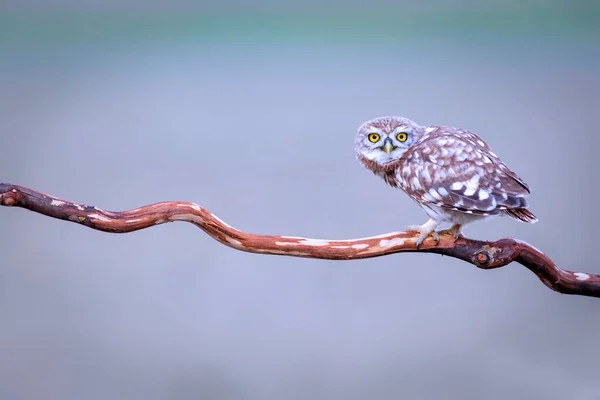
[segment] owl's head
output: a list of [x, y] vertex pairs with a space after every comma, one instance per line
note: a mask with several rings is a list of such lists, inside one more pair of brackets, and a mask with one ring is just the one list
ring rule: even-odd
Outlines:
[[386, 116], [373, 119], [366, 122], [359, 127], [355, 143], [355, 149], [358, 154], [382, 166], [400, 159], [409, 148], [413, 144], [422, 136], [423, 132], [422, 127], [407, 118], [391, 116]]

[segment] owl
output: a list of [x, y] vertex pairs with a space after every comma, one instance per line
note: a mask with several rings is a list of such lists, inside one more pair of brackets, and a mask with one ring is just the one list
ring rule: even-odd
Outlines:
[[[400, 189], [419, 204], [430, 219], [421, 226], [411, 226], [407, 230], [419, 233], [417, 247], [430, 236], [439, 244], [439, 233], [452, 234], [456, 241], [461, 235], [461, 229], [465, 224], [494, 216], [507, 216], [526, 223], [537, 223], [537, 218], [527, 209], [528, 204], [525, 198], [530, 192], [529, 186], [514, 172], [508, 168], [479, 136], [463, 129], [441, 126], [421, 126], [406, 118], [389, 116], [369, 120], [359, 127], [355, 143], [358, 160], [366, 167], [392, 187]], [[436, 230], [440, 224], [449, 224], [451, 228], [440, 232]]]

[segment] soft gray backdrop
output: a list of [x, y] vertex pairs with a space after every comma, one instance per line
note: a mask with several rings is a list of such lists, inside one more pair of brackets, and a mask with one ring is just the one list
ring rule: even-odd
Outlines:
[[[436, 2], [437, 7], [405, 4], [405, 8], [335, 10], [283, 10], [236, 13], [181, 11], [166, 14], [114, 13], [23, 13], [15, 1], [0, 17], [0, 180], [24, 185], [59, 197], [116, 211], [164, 200], [195, 201], [236, 227], [251, 232], [339, 239], [374, 235], [425, 222], [426, 216], [408, 197], [386, 186], [356, 162], [352, 147], [357, 126], [367, 119], [388, 114], [403, 115], [423, 124], [457, 125], [478, 132], [532, 187], [531, 206], [541, 221], [533, 226], [501, 219], [466, 227], [466, 235], [482, 239], [516, 236], [537, 246], [565, 268], [600, 273], [595, 254], [598, 188], [597, 168], [600, 52], [597, 8], [573, 2], [473, 9], [468, 2]], [[219, 244], [190, 224], [174, 223], [122, 236], [102, 233], [19, 209], [1, 208], [0, 219], [0, 399], [443, 399], [600, 399], [600, 300], [560, 295], [548, 289], [531, 273], [518, 265], [484, 272], [458, 260], [434, 255], [405, 254], [360, 261], [340, 262], [245, 254]]]

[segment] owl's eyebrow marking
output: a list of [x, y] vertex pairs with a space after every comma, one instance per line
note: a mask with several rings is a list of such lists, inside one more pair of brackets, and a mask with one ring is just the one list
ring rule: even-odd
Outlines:
[[403, 125], [396, 127], [393, 131], [394, 135], [396, 133], [403, 132], [410, 133], [410, 127], [409, 127], [405, 125]]
[[366, 130], [370, 133], [376, 133], [381, 135], [382, 136], [386, 135], [385, 134], [381, 129], [374, 127], [370, 127]]

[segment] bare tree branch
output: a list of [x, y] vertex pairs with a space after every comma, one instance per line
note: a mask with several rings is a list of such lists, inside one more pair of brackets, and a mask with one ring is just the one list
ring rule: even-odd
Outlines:
[[438, 245], [432, 239], [428, 239], [417, 249], [415, 244], [418, 234], [406, 232], [394, 232], [365, 238], [346, 240], [327, 240], [285, 236], [270, 236], [246, 233], [233, 228], [205, 209], [193, 203], [185, 202], [163, 202], [145, 206], [129, 211], [115, 212], [105, 211], [93, 206], [82, 205], [63, 200], [21, 186], [0, 183], [0, 205], [20, 207], [48, 216], [77, 223], [97, 230], [114, 233], [126, 233], [173, 221], [184, 221], [193, 223], [219, 242], [235, 249], [248, 252], [334, 260], [348, 260], [377, 257], [402, 252], [421, 252], [442, 254], [463, 260], [483, 269], [499, 268], [516, 261], [535, 273], [546, 286], [560, 293], [600, 297], [600, 275], [564, 270], [555, 265], [550, 258], [532, 246], [520, 240], [508, 238], [492, 242], [480, 241], [462, 237], [457, 240], [448, 235], [442, 235]]

